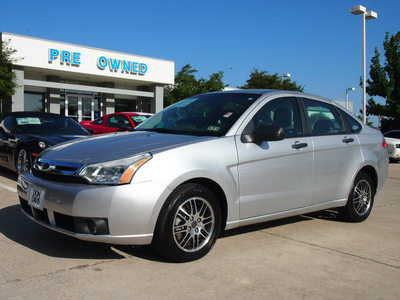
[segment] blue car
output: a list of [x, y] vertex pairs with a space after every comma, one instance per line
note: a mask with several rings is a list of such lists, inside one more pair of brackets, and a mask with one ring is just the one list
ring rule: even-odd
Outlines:
[[19, 174], [25, 171], [29, 171], [35, 158], [41, 151], [54, 145], [60, 143], [74, 139], [90, 136], [90, 133], [77, 122], [67, 117], [55, 114], [35, 112], [14, 112], [4, 116], [0, 120], [0, 166], [5, 167], [11, 170], [15, 171]]

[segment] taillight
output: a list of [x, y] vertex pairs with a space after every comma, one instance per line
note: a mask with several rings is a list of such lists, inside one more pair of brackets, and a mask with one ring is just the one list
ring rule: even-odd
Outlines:
[[386, 147], [388, 146], [386, 141], [385, 138], [383, 138], [382, 145], [384, 148], [388, 148]]

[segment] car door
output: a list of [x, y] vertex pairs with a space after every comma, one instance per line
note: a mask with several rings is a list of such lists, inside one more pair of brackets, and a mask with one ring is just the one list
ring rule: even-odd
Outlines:
[[358, 167], [362, 159], [359, 141], [356, 134], [350, 131], [346, 133], [345, 122], [341, 117], [338, 109], [332, 104], [312, 99], [303, 99], [307, 117], [307, 122], [311, 133], [314, 146], [314, 191], [312, 199], [312, 204], [317, 204], [347, 198], [347, 196], [354, 172]]
[[297, 99], [293, 97], [283, 97], [266, 102], [247, 123], [246, 131], [250, 127], [256, 128], [261, 125], [265, 126], [274, 125], [282, 126], [285, 131], [285, 138], [279, 141], [263, 142], [259, 144], [243, 142], [238, 135], [237, 140], [238, 159], [240, 206], [240, 218], [245, 219], [303, 207], [309, 205], [312, 194], [313, 154], [312, 138], [303, 135], [303, 124]]

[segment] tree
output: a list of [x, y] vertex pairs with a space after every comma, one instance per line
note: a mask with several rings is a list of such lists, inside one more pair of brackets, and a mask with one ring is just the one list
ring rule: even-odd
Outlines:
[[[389, 33], [386, 33], [385, 40], [383, 44], [385, 52], [384, 52], [386, 60], [383, 67], [381, 64], [380, 59], [380, 54], [377, 48], [375, 48], [375, 55], [372, 59], [369, 73], [371, 77], [367, 81], [366, 91], [371, 98], [368, 100], [367, 111], [367, 115], [386, 116], [386, 126], [391, 127], [395, 126], [400, 127], [400, 30], [396, 35], [392, 35], [389, 39]], [[377, 96], [385, 98], [385, 104], [383, 105], [376, 102], [373, 96]], [[384, 125], [385, 121], [381, 124]]]
[[224, 72], [220, 71], [209, 76], [209, 80], [202, 78], [197, 80], [194, 74], [198, 72], [198, 70], [192, 68], [190, 64], [187, 64], [176, 74], [175, 79], [175, 85], [173, 86], [167, 87], [165, 92], [166, 96], [164, 106], [167, 106], [174, 103], [192, 96], [198, 94], [216, 91], [221, 91], [225, 86], [222, 80], [223, 78], [223, 73]]
[[16, 79], [16, 74], [12, 70], [12, 66], [14, 61], [15, 61], [12, 57], [16, 50], [11, 48], [9, 45], [9, 40], [4, 41], [0, 38], [1, 47], [0, 54], [0, 100], [2, 105], [3, 101], [7, 100], [14, 94], [16, 89], [18, 86]]
[[250, 78], [246, 82], [246, 84], [238, 88], [245, 89], [272, 89], [289, 90], [298, 91], [302, 92], [304, 90], [304, 86], [297, 85], [296, 81], [291, 81], [290, 78], [283, 79], [276, 73], [272, 75], [265, 71], [259, 71], [258, 69], [254, 69], [250, 74]]

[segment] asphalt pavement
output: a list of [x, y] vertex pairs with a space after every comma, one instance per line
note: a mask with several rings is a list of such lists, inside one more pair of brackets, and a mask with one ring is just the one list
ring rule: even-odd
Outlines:
[[385, 186], [376, 197], [374, 207], [370, 216], [365, 222], [354, 224], [338, 221], [335, 211], [325, 211], [247, 227], [223, 233], [210, 253], [202, 259], [191, 263], [178, 264], [167, 262], [149, 247], [116, 246], [82, 241], [51, 231], [36, 224], [21, 214], [16, 191], [16, 175], [0, 167], [0, 299], [199, 299], [400, 299], [400, 164], [390, 164], [389, 173]]

